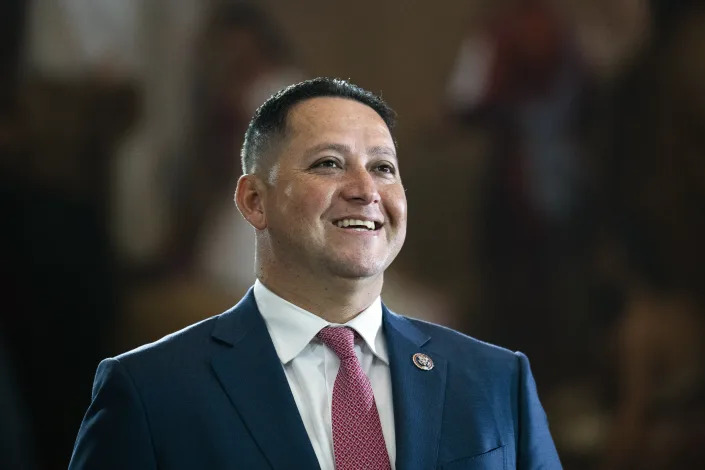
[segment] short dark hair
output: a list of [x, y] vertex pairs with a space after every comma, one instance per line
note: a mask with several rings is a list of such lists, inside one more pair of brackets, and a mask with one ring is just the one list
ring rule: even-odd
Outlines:
[[396, 113], [382, 98], [344, 79], [320, 77], [288, 86], [273, 95], [262, 104], [256, 111], [246, 131], [241, 152], [241, 157], [243, 173], [250, 173], [255, 172], [264, 152], [268, 150], [273, 140], [285, 134], [287, 117], [291, 109], [298, 103], [315, 97], [338, 97], [357, 101], [370, 107], [381, 117], [391, 132], [396, 122]]

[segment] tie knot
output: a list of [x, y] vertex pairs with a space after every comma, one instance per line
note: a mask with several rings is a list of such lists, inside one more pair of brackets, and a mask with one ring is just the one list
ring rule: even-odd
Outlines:
[[355, 356], [354, 346], [355, 334], [354, 330], [348, 327], [324, 327], [317, 335], [321, 340], [321, 341], [334, 351], [337, 356], [342, 360]]

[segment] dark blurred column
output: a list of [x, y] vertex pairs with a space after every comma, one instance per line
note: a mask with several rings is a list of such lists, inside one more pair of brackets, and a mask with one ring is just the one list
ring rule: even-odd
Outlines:
[[14, 366], [17, 392], [25, 404], [36, 443], [35, 457], [40, 469], [66, 468], [82, 417], [89, 403], [93, 376], [99, 360], [107, 355], [106, 339], [111, 328], [119, 299], [114, 266], [107, 228], [107, 199], [109, 187], [109, 163], [114, 144], [132, 120], [135, 112], [136, 92], [133, 84], [99, 77], [71, 80], [28, 73], [19, 76], [26, 5], [21, 2], [2, 2], [1, 18], [3, 87], [4, 102], [0, 137], [2, 144], [2, 173], [0, 177], [0, 209], [5, 221], [0, 237], [2, 295], [3, 301], [0, 326], [6, 345], [8, 358]]

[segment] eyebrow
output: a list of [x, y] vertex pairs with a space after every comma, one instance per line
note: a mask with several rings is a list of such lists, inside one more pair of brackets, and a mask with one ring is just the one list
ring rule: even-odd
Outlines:
[[[329, 150], [344, 154], [348, 154], [352, 152], [351, 148], [348, 145], [335, 143], [322, 143], [312, 147], [306, 151], [306, 155], [312, 155], [324, 151]], [[373, 146], [367, 150], [370, 155], [379, 156], [387, 156], [396, 158], [396, 153], [393, 148], [386, 146]]]
[[396, 158], [396, 153], [395, 149], [387, 146], [374, 146], [367, 150], [371, 155], [380, 156], [387, 156]]

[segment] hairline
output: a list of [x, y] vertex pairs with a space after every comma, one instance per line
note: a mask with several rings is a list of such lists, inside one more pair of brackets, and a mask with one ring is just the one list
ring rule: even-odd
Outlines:
[[[272, 129], [264, 147], [260, 149], [260, 155], [254, 159], [250, 174], [262, 175], [270, 170], [275, 163], [276, 159], [274, 155], [287, 138], [291, 130], [291, 116], [296, 109], [305, 103], [317, 99], [335, 98], [356, 102], [366, 106], [374, 111], [381, 119], [391, 136], [395, 152], [394, 155], [396, 158], [396, 141], [393, 137], [388, 124], [380, 113], [371, 106], [363, 101], [351, 97], [335, 95], [318, 95], [303, 98], [291, 104], [283, 115], [283, 124], [280, 128]], [[244, 166], [242, 172], [246, 172]]]
[[247, 129], [240, 156], [243, 173], [259, 174], [272, 168], [274, 150], [284, 141], [289, 131], [291, 112], [301, 104], [316, 98], [338, 98], [358, 102], [373, 110], [384, 122], [389, 132], [396, 150], [397, 144], [392, 134], [392, 130], [396, 122], [396, 113], [381, 97], [346, 80], [319, 77], [284, 88], [264, 102], [255, 113]]

